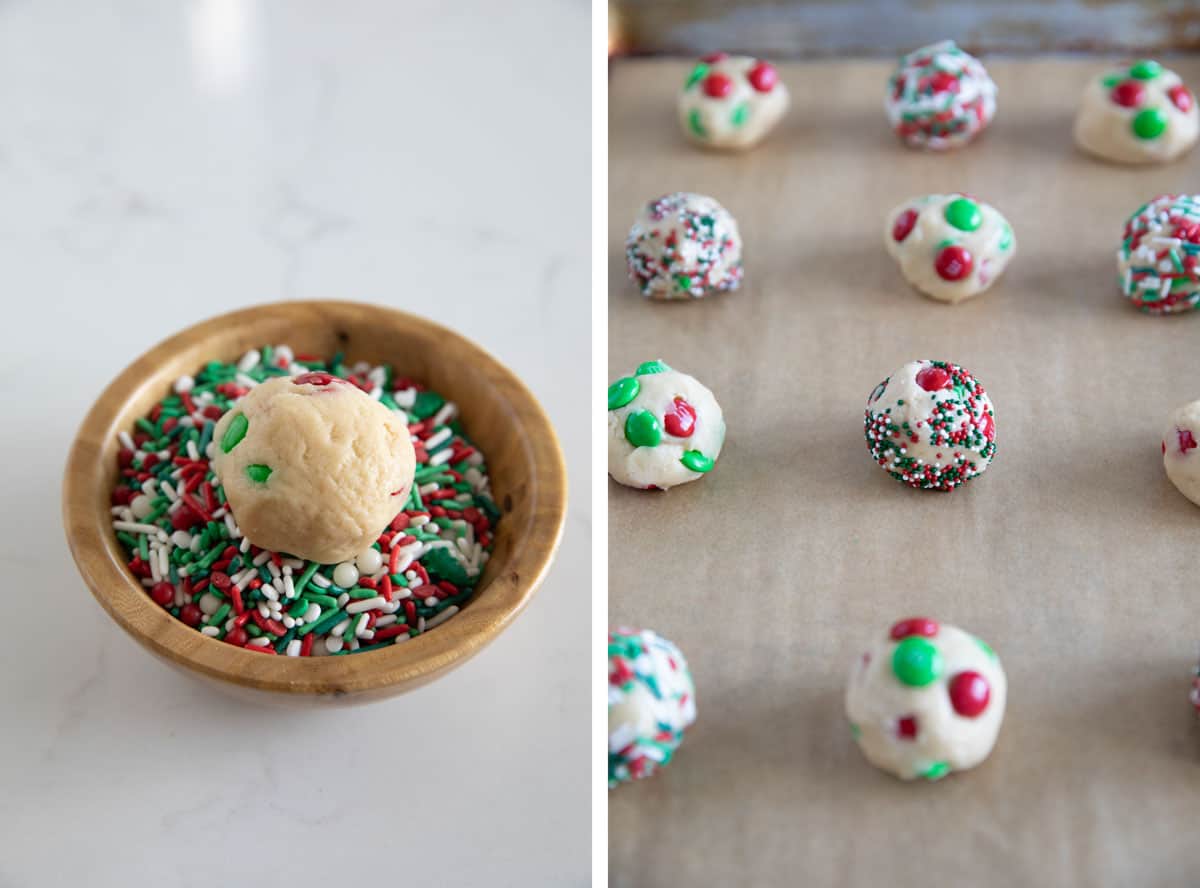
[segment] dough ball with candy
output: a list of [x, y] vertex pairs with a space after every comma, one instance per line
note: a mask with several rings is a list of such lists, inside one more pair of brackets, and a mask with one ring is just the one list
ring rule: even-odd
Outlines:
[[351, 560], [370, 547], [407, 501], [414, 480], [415, 454], [407, 427], [401, 418], [350, 383], [325, 373], [308, 373], [293, 378], [281, 377], [261, 383], [237, 401], [215, 426], [213, 441], [213, 466], [240, 529], [255, 546], [327, 564]]
[[736, 290], [742, 279], [742, 242], [736, 219], [714, 198], [692, 193], [678, 192], [663, 196], [648, 203], [637, 216], [626, 241], [626, 257], [630, 275], [645, 297], [657, 300], [701, 298], [715, 292]]
[[742, 150], [756, 145], [775, 127], [788, 108], [790, 96], [771, 63], [752, 57], [716, 53], [701, 60], [691, 71], [680, 94], [678, 105], [679, 118], [685, 134], [695, 143], [717, 149]]
[[955, 771], [967, 770], [983, 762], [992, 751], [1002, 723], [1006, 701], [1006, 678], [997, 655], [985, 642], [958, 628], [923, 617], [898, 621], [888, 632], [881, 632], [852, 667], [845, 699], [846, 713], [854, 736], [865, 757], [875, 766], [905, 780], [920, 778], [935, 780]]
[[658, 767], [668, 764], [683, 738], [684, 731], [696, 720], [694, 685], [685, 658], [674, 644], [649, 630], [615, 629], [608, 634], [608, 749], [609, 788], [613, 788], [622, 783], [650, 776]]
[[1164, 466], [1168, 478], [1181, 493], [1195, 504], [1200, 505], [1200, 399], [1189, 403], [1172, 412], [1163, 430], [1161, 447]]
[[996, 86], [981, 63], [976, 58], [961, 50], [951, 39], [920, 48], [901, 58], [898, 67], [889, 79], [885, 107], [889, 121], [895, 133], [907, 146], [939, 150], [955, 148], [968, 143], [990, 123], [996, 111]]
[[726, 429], [721, 409], [711, 391], [691, 376], [674, 370], [661, 361], [643, 362], [632, 375], [617, 380], [608, 388], [608, 470], [613, 479], [624, 485], [645, 489], [665, 489], [699, 479], [714, 469], [724, 441]]
[[1200, 303], [1200, 196], [1163, 195], [1142, 206], [1127, 220], [1117, 255], [1119, 282], [1124, 296], [1145, 313], [1159, 315], [1193, 311]]
[[875, 462], [896, 480], [915, 488], [949, 491], [987, 470], [996, 450], [994, 408], [983, 386], [965, 369], [951, 362], [923, 360], [906, 363], [871, 392], [865, 414], [865, 435], [868, 449]]
[[1160, 163], [1175, 159], [1192, 148], [1200, 134], [1200, 114], [1194, 96], [1178, 75], [1152, 60], [1141, 60], [1126, 69], [1111, 71], [1090, 81], [1085, 89], [1074, 127], [1075, 141], [1084, 151], [1108, 161], [1130, 164]]
[[920, 292], [939, 301], [957, 303], [984, 292], [999, 278], [1016, 252], [1016, 243], [1012, 228], [1004, 217], [991, 205], [960, 193], [929, 195], [909, 200], [893, 209], [888, 218], [884, 236], [888, 251], [897, 261], [906, 280]]

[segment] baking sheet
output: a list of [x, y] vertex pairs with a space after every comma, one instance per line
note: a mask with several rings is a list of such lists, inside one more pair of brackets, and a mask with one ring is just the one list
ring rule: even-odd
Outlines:
[[[980, 142], [947, 156], [907, 151], [890, 134], [881, 106], [887, 63], [783, 64], [793, 110], [766, 143], [742, 157], [702, 152], [687, 146], [674, 118], [675, 92], [691, 65], [675, 61], [618, 61], [610, 83], [610, 379], [656, 356], [707, 383], [723, 406], [730, 436], [712, 476], [658, 495], [610, 485], [610, 621], [657, 630], [682, 646], [697, 683], [699, 716], [673, 763], [656, 777], [609, 793], [611, 885], [1197, 885], [1200, 729], [1186, 700], [1200, 629], [1200, 511], [1174, 490], [1160, 466], [1160, 429], [1171, 409], [1200, 395], [1200, 315], [1157, 319], [1133, 311], [1116, 290], [1115, 253], [1127, 215], [1159, 192], [1197, 191], [1199, 152], [1165, 168], [1125, 169], [1092, 161], [1072, 149], [1071, 120], [1084, 83], [1107, 66], [1103, 59], [985, 61], [999, 87], [999, 114]], [[983, 766], [934, 784], [905, 784], [867, 765], [849, 735], [841, 701], [848, 668], [870, 638], [906, 615], [930, 615], [982, 635], [1002, 657], [1010, 683], [1007, 715], [996, 750]], [[908, 490], [871, 463], [863, 438], [862, 413], [871, 388], [905, 362], [921, 357], [956, 361], [977, 375], [996, 404], [998, 452], [986, 474], [950, 494]], [[881, 243], [887, 210], [912, 195], [964, 190], [996, 205], [1014, 226], [1019, 250], [1003, 279], [987, 294], [955, 307], [925, 299], [907, 286]], [[745, 239], [746, 281], [738, 293], [693, 303], [647, 304], [626, 279], [621, 245], [638, 205], [675, 189], [711, 194], [734, 213]], [[1169, 62], [1193, 86], [1200, 85], [1200, 62]]]

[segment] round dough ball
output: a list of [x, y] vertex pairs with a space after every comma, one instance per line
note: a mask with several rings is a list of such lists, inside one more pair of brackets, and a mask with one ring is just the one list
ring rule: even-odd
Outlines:
[[914, 288], [939, 301], [957, 303], [984, 292], [999, 278], [1016, 252], [1016, 242], [1011, 226], [993, 206], [960, 193], [928, 195], [908, 201], [892, 210], [887, 220], [885, 240], [888, 251], [897, 261], [905, 278]]
[[915, 488], [949, 491], [987, 470], [996, 450], [994, 408], [982, 385], [962, 367], [949, 362], [922, 360], [907, 363], [877, 386], [870, 395], [865, 414], [865, 435], [868, 448], [874, 461], [898, 481]]
[[668, 764], [682, 740], [684, 731], [696, 720], [694, 685], [685, 658], [674, 644], [649, 630], [615, 629], [608, 634], [608, 666], [609, 686], [608, 709], [609, 787], [613, 788], [624, 782], [651, 776], [657, 767]]
[[405, 422], [350, 383], [325, 373], [308, 373], [294, 378], [280, 377], [264, 382], [239, 399], [215, 426], [213, 466], [240, 529], [255, 546], [327, 564], [351, 560], [369, 547], [406, 503], [414, 478], [415, 454]]
[[1167, 476], [1179, 491], [1195, 504], [1200, 505], [1200, 399], [1176, 409], [1170, 416], [1162, 435], [1162, 456]]
[[608, 391], [608, 470], [613, 479], [624, 485], [645, 489], [665, 489], [699, 479], [714, 468], [725, 438], [725, 425], [721, 409], [711, 391], [691, 376], [674, 370], [660, 360], [641, 364], [632, 376], [623, 377], [610, 385]]
[[968, 143], [990, 123], [996, 111], [996, 86], [981, 63], [977, 59], [958, 48], [954, 41], [946, 40], [919, 49], [901, 58], [897, 70], [890, 76], [885, 107], [892, 128], [905, 144], [912, 147], [940, 150], [955, 148]]
[[846, 694], [846, 712], [853, 734], [866, 758], [875, 766], [907, 781], [919, 777], [935, 781], [952, 772], [969, 769], [981, 763], [992, 751], [1005, 713], [1006, 677], [996, 653], [984, 642], [961, 629], [926, 618], [910, 618], [896, 623], [886, 635], [882, 633], [852, 668]]
[[748, 56], [732, 56], [725, 53], [716, 53], [701, 60], [687, 78], [678, 101], [679, 119], [685, 133], [691, 141], [706, 147], [734, 150], [747, 149], [757, 144], [775, 127], [788, 108], [790, 95], [771, 63]]
[[693, 193], [677, 192], [656, 199], [645, 206], [634, 223], [626, 241], [626, 257], [630, 275], [645, 297], [658, 300], [701, 298], [714, 292], [736, 290], [742, 279], [742, 243], [736, 221], [730, 213], [713, 198]]
[[1131, 164], [1160, 163], [1175, 159], [1190, 149], [1200, 134], [1200, 115], [1194, 97], [1176, 73], [1151, 60], [1137, 62], [1126, 70], [1115, 71], [1091, 80], [1085, 89], [1074, 127], [1075, 141], [1085, 152], [1109, 161]]
[[1119, 279], [1123, 294], [1144, 313], [1159, 315], [1189, 312], [1200, 306], [1200, 196], [1163, 195], [1140, 207], [1126, 222], [1122, 242], [1117, 254]]
[[1193, 669], [1192, 683], [1189, 692], [1189, 701], [1197, 714], [1200, 715], [1200, 664]]

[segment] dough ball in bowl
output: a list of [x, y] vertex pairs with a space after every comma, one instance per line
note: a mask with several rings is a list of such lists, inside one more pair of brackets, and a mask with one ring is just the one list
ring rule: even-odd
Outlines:
[[352, 384], [325, 373], [310, 373], [292, 378], [281, 377], [259, 384], [237, 402], [219, 421], [213, 434], [213, 466], [240, 529], [255, 546], [328, 564], [352, 559], [373, 544], [382, 530], [404, 506], [414, 481], [415, 453], [404, 421]]

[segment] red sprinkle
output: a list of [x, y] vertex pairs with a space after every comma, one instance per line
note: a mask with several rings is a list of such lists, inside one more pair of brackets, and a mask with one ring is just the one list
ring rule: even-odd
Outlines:
[[1177, 435], [1181, 454], [1186, 454], [1188, 451], [1197, 447], [1197, 443], [1191, 431], [1187, 429], [1177, 429]]

